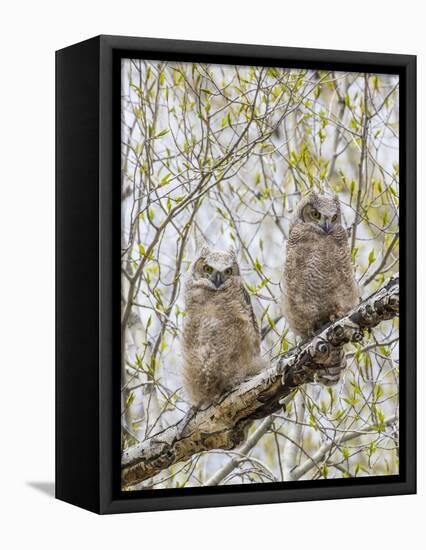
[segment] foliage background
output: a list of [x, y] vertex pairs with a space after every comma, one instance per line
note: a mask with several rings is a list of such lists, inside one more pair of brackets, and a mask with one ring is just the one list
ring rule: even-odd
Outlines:
[[[123, 338], [122, 395], [123, 448], [149, 436], [181, 417], [187, 408], [178, 375], [181, 363], [179, 337], [185, 315], [180, 284], [195, 254], [194, 234], [200, 234], [212, 245], [220, 248], [233, 242], [239, 250], [240, 264], [260, 323], [270, 330], [263, 342], [264, 357], [272, 359], [296, 343], [279, 311], [280, 280], [289, 221], [295, 203], [311, 188], [336, 192], [343, 206], [345, 225], [351, 228], [351, 244], [355, 270], [364, 297], [399, 269], [398, 242], [398, 77], [391, 75], [373, 75], [292, 69], [221, 66], [133, 60], [122, 61], [122, 334]], [[219, 451], [199, 455], [142, 484], [156, 488], [204, 485], [232, 456], [238, 465], [222, 483], [246, 483], [263, 481], [392, 474], [398, 472], [398, 321], [381, 324], [360, 347], [348, 347], [348, 369], [342, 383], [329, 390], [313, 384], [301, 389], [284, 412], [275, 415], [268, 431], [248, 454]]]

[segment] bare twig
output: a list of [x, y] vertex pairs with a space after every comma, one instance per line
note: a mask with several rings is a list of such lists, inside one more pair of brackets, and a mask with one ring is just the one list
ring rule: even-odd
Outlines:
[[398, 419], [398, 415], [394, 415], [383, 421], [380, 426], [374, 425], [369, 426], [361, 432], [359, 431], [348, 431], [335, 440], [333, 440], [324, 444], [308, 459], [299, 466], [293, 469], [290, 473], [289, 480], [297, 480], [304, 476], [308, 471], [317, 466], [317, 464], [322, 462], [327, 455], [332, 452], [333, 448], [337, 448], [341, 445], [353, 439], [367, 435], [378, 431], [380, 428], [387, 427], [395, 423]]

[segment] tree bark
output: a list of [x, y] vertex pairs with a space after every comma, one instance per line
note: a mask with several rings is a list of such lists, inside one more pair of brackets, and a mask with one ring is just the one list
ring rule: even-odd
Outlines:
[[215, 449], [233, 450], [245, 439], [247, 427], [253, 419], [263, 418], [283, 407], [282, 402], [297, 386], [315, 381], [317, 371], [327, 365], [330, 358], [334, 359], [343, 345], [349, 342], [360, 342], [366, 329], [373, 328], [383, 321], [391, 319], [399, 314], [399, 277], [392, 277], [380, 289], [364, 300], [348, 314], [323, 328], [310, 340], [286, 353], [258, 375], [223, 395], [220, 400], [203, 409], [197, 411], [190, 420], [186, 418], [126, 450], [122, 456], [122, 487], [128, 487], [150, 478], [174, 464], [190, 459], [194, 454]]

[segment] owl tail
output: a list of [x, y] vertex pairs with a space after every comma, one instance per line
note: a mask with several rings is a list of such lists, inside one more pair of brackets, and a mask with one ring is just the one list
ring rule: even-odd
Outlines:
[[319, 365], [316, 375], [316, 381], [325, 386], [331, 386], [337, 384], [340, 380], [347, 365], [346, 356], [342, 345], [342, 347], [333, 348], [327, 361], [327, 364], [323, 364]]

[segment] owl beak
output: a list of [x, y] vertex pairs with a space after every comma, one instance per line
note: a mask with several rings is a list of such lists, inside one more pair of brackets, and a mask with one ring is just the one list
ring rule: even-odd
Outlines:
[[223, 273], [216, 271], [212, 279], [213, 282], [216, 288], [219, 288], [223, 283], [225, 279]]
[[326, 233], [329, 233], [332, 226], [332, 225], [328, 219], [326, 219], [321, 225], [321, 226]]

